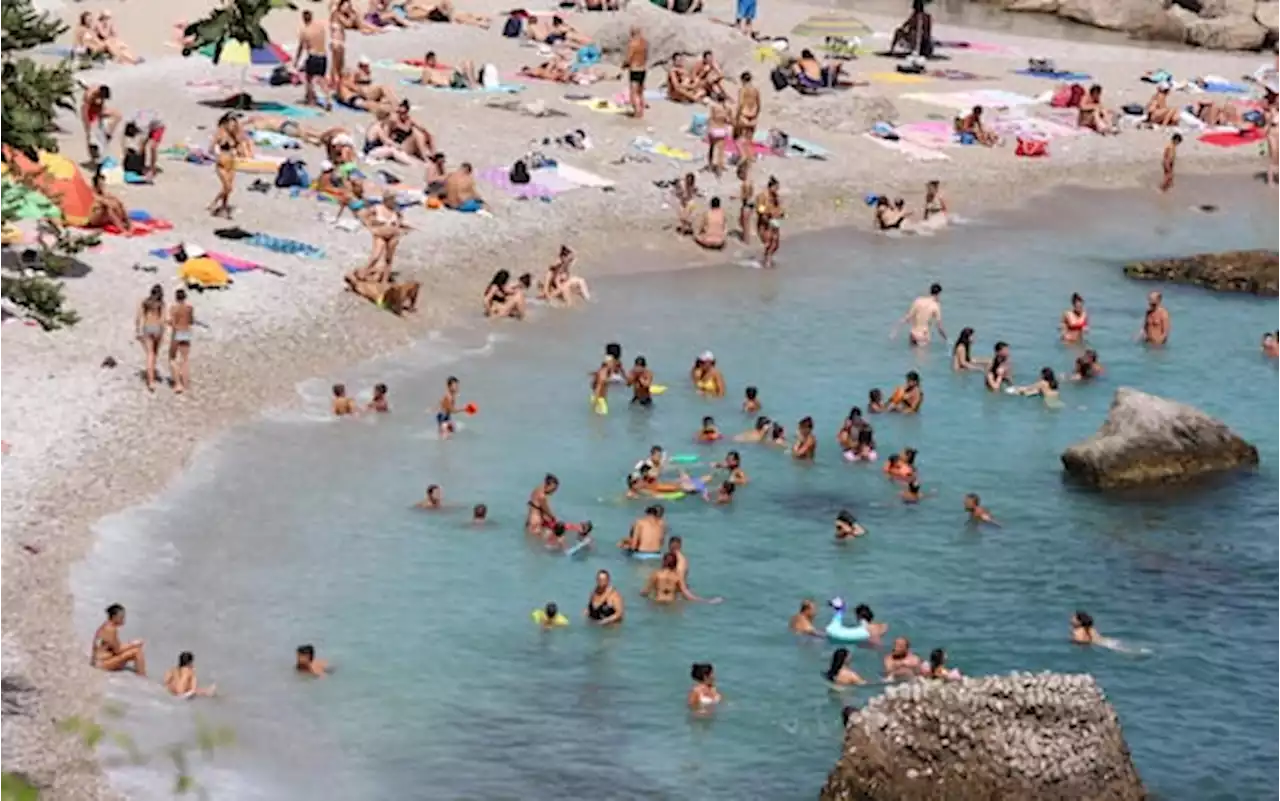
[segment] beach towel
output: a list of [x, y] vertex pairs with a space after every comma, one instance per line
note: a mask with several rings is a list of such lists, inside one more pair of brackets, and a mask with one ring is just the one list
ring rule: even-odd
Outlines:
[[685, 162], [693, 160], [693, 155], [688, 151], [673, 147], [657, 142], [646, 137], [638, 137], [631, 142], [632, 148], [649, 154], [662, 156], [677, 161]]
[[379, 60], [374, 62], [370, 65], [376, 69], [390, 70], [407, 73], [420, 74], [422, 69], [422, 65], [415, 66], [406, 63], [388, 60]]
[[493, 86], [460, 87], [429, 85], [423, 84], [420, 79], [408, 78], [402, 78], [400, 83], [404, 85], [421, 86], [436, 91], [451, 92], [464, 94], [473, 93], [512, 94], [522, 92], [526, 87], [519, 84], [500, 84]]
[[[666, 94], [665, 90], [659, 89], [644, 90], [643, 97], [645, 101], [661, 101], [666, 100]], [[628, 91], [624, 90], [614, 95], [612, 99], [614, 103], [630, 109], [630, 97]], [[704, 118], [706, 113], [703, 113]]]
[[555, 170], [559, 177], [577, 186], [586, 188], [609, 189], [615, 186], [615, 182], [602, 176], [560, 161], [556, 166]]
[[1018, 54], [1017, 48], [1006, 45], [982, 42], [960, 41], [952, 41], [934, 40], [934, 48], [961, 49], [976, 53], [1012, 55]]
[[284, 157], [266, 156], [260, 155], [254, 159], [236, 159], [235, 164], [237, 172], [249, 174], [275, 174], [284, 160]]
[[1203, 143], [1218, 147], [1234, 147], [1258, 142], [1264, 138], [1263, 130], [1259, 128], [1252, 128], [1241, 131], [1227, 130], [1220, 130], [1202, 134], [1198, 139]]
[[935, 78], [954, 81], [967, 81], [992, 80], [994, 79], [963, 70], [946, 69], [931, 70], [928, 75]]
[[114, 236], [133, 237], [141, 237], [162, 231], [172, 230], [173, 226], [169, 221], [153, 217], [148, 212], [141, 210], [131, 210], [127, 213], [132, 224], [129, 232], [112, 225], [105, 226], [101, 229], [103, 233]]
[[896, 84], [915, 84], [929, 82], [931, 78], [925, 75], [911, 74], [896, 72], [876, 72], [865, 75], [865, 79], [873, 83]]
[[1022, 107], [1037, 104], [1036, 99], [1028, 96], [997, 89], [979, 89], [969, 91], [945, 93], [904, 93], [901, 98], [939, 106], [957, 111], [968, 111], [974, 106], [979, 105], [990, 109]]
[[262, 130], [253, 130], [249, 132], [252, 142], [257, 146], [276, 149], [297, 149], [301, 147], [301, 143], [298, 139], [274, 131]]
[[867, 132], [863, 137], [885, 148], [899, 153], [912, 160], [925, 161], [938, 161], [949, 160], [949, 156], [943, 152], [906, 140], [889, 140], [873, 136]]
[[589, 110], [599, 113], [615, 115], [628, 114], [631, 110], [629, 105], [624, 105], [607, 99], [592, 97], [584, 100], [574, 100], [568, 101], [575, 105], [581, 106]]
[[[813, 142], [788, 135], [787, 140], [788, 147], [785, 156], [819, 160], [824, 160], [830, 156], [830, 151], [823, 147]], [[757, 132], [757, 136], [763, 133], [767, 136], [766, 132]]]
[[934, 149], [944, 148], [955, 144], [954, 127], [953, 122], [928, 120], [901, 124], [896, 129], [900, 139], [922, 146]]
[[1236, 84], [1228, 82], [1205, 82], [1197, 84], [1203, 91], [1213, 93], [1236, 94], [1248, 94], [1251, 90], [1249, 86], [1241, 84]]
[[1047, 79], [1056, 81], [1073, 82], [1087, 81], [1092, 79], [1090, 74], [1079, 72], [1055, 70], [1051, 71], [1041, 71], [1024, 68], [1022, 69], [1014, 70], [1014, 73], [1022, 76]]
[[809, 17], [797, 24], [791, 31], [792, 35], [818, 38], [833, 37], [851, 38], [870, 35], [873, 31], [868, 25], [855, 17], [837, 13], [828, 13]]
[[[216, 262], [229, 273], [235, 273], [263, 269], [263, 265], [241, 258], [207, 250], [205, 255]], [[148, 254], [157, 258], [171, 258], [176, 255], [181, 247], [176, 245], [166, 248], [152, 249]]]
[[282, 237], [277, 237], [262, 233], [254, 233], [249, 238], [240, 240], [244, 243], [269, 250], [276, 253], [314, 259], [324, 258], [325, 254], [323, 249], [305, 242]]
[[544, 182], [549, 181], [551, 170], [543, 168], [530, 171], [530, 182], [525, 184], [513, 184], [510, 179], [510, 168], [506, 166], [494, 166], [478, 172], [480, 179], [494, 186], [509, 196], [521, 199], [548, 199], [560, 193], [577, 187], [563, 180], [558, 187], [547, 186]]
[[[271, 113], [293, 119], [309, 119], [323, 116], [324, 112], [317, 108], [298, 106], [267, 100], [258, 100], [252, 102], [251, 110]], [[222, 99], [196, 101], [200, 105], [211, 108], [229, 110], [243, 110], [244, 99], [246, 95], [241, 93]]]

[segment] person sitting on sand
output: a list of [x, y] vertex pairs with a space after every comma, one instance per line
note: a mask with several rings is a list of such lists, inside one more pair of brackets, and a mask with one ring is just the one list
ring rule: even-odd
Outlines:
[[79, 17], [73, 33], [72, 46], [72, 51], [75, 56], [93, 59], [110, 57], [110, 53], [99, 37], [96, 31], [96, 18], [92, 11], [84, 11]]
[[307, 644], [299, 646], [296, 650], [295, 671], [310, 676], [323, 677], [330, 671], [326, 660], [315, 659], [315, 649], [313, 645]]
[[448, 173], [445, 154], [441, 152], [436, 152], [427, 161], [424, 173], [424, 192], [431, 198], [442, 200], [444, 196], [445, 183]]
[[668, 100], [678, 103], [700, 103], [705, 96], [705, 90], [701, 89], [685, 65], [683, 54], [677, 53], [672, 56], [672, 62], [667, 72], [667, 82], [666, 91]]
[[206, 697], [213, 696], [216, 691], [216, 684], [203, 688], [199, 687], [194, 666], [194, 655], [187, 650], [179, 654], [176, 667], [169, 669], [166, 673], [164, 679], [164, 685], [171, 695], [188, 699], [196, 697]]
[[106, 191], [105, 179], [101, 171], [94, 173], [92, 181], [93, 203], [86, 226], [90, 228], [104, 229], [110, 226], [127, 234], [132, 231], [132, 223], [128, 216], [128, 212], [123, 202], [117, 197]]
[[955, 123], [955, 133], [960, 135], [962, 142], [967, 135], [979, 144], [989, 147], [999, 144], [999, 136], [993, 131], [985, 127], [982, 119], [984, 108], [980, 105], [974, 105], [969, 114], [957, 119]]
[[1118, 134], [1115, 120], [1111, 112], [1103, 106], [1102, 88], [1099, 84], [1093, 84], [1081, 99], [1078, 114], [1077, 125], [1082, 128], [1086, 128], [1103, 135]]
[[389, 279], [381, 282], [361, 280], [353, 272], [344, 275], [344, 281], [350, 290], [381, 308], [387, 310], [396, 315], [416, 311], [416, 305], [421, 284], [416, 281], [395, 282]]
[[484, 209], [485, 203], [478, 193], [474, 179], [472, 165], [467, 162], [463, 162], [458, 169], [448, 175], [445, 180], [445, 188], [444, 205], [452, 210], [469, 213], [479, 212]]
[[704, 95], [720, 101], [727, 101], [728, 97], [724, 87], [724, 75], [711, 50], [706, 50], [693, 70], [693, 78], [695, 83]]
[[392, 133], [392, 115], [386, 108], [379, 108], [374, 114], [374, 120], [365, 131], [363, 149], [366, 161], [370, 163], [387, 160], [410, 166], [416, 165], [421, 163], [402, 148], [394, 139]]
[[332, 7], [331, 16], [331, 24], [344, 30], [350, 30], [365, 34], [372, 34], [382, 32], [377, 28], [369, 25], [355, 9], [352, 0], [338, 0], [337, 5]]
[[544, 40], [546, 44], [554, 46], [562, 42], [575, 47], [581, 47], [592, 43], [591, 38], [567, 23], [561, 16], [553, 15], [549, 32]]
[[371, 63], [367, 57], [362, 56], [359, 60], [355, 71], [341, 75], [336, 95], [339, 102], [354, 109], [372, 111], [380, 107], [390, 109], [397, 101], [395, 94], [386, 86], [374, 83], [373, 79]]
[[430, 51], [425, 54], [420, 81], [423, 85], [447, 88], [461, 89], [474, 88], [480, 85], [479, 74], [472, 61], [462, 61], [458, 66], [451, 68], [440, 65], [435, 51]]
[[1168, 126], [1178, 124], [1180, 116], [1180, 109], [1169, 106], [1167, 100], [1172, 86], [1167, 83], [1160, 83], [1144, 109], [1146, 114], [1145, 123], [1154, 126]]
[[406, 13], [409, 19], [416, 21], [426, 21], [440, 23], [451, 23], [469, 25], [486, 29], [490, 26], [490, 20], [487, 16], [456, 11], [451, 0], [412, 0], [406, 7]]
[[126, 616], [124, 607], [119, 604], [112, 604], [105, 609], [106, 621], [99, 626], [95, 632], [91, 648], [91, 665], [101, 670], [116, 672], [123, 670], [132, 663], [135, 674], [146, 677], [146, 668], [143, 641], [137, 640], [122, 644], [119, 638], [119, 632], [125, 623]]
[[808, 49], [803, 49], [800, 57], [794, 64], [794, 76], [797, 82], [797, 88], [803, 90], [814, 91], [825, 88], [834, 88], [841, 85], [843, 62], [836, 60], [829, 60], [825, 63], [820, 63], [812, 51]]
[[703, 216], [693, 238], [698, 245], [708, 250], [721, 250], [725, 245], [727, 237], [727, 224], [719, 197], [713, 197], [710, 202], [710, 208]]
[[369, 0], [365, 17], [365, 21], [374, 28], [385, 29], [393, 27], [400, 28], [406, 28], [408, 24], [393, 11], [391, 0]]
[[400, 100], [394, 115], [389, 121], [388, 130], [391, 139], [408, 155], [426, 162], [435, 151], [433, 136], [422, 124], [412, 118], [409, 100]]
[[130, 65], [139, 64], [143, 60], [135, 56], [117, 33], [111, 11], [104, 8], [98, 15], [93, 31], [102, 46], [114, 61], [124, 64]]
[[885, 196], [879, 196], [876, 200], [875, 214], [874, 218], [876, 229], [883, 232], [901, 229], [909, 215], [905, 208], [892, 205], [889, 198]]

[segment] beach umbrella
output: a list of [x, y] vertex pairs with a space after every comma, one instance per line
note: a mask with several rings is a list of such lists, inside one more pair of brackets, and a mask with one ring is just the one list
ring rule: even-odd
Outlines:
[[[288, 64], [292, 61], [290, 54], [277, 44], [268, 41], [261, 47], [255, 48], [236, 40], [228, 40], [223, 45], [218, 63], [242, 66], [273, 66]], [[199, 54], [211, 59], [215, 58], [217, 43], [210, 43], [196, 50]]]
[[[81, 226], [87, 224], [91, 216], [94, 204], [93, 191], [78, 165], [64, 155], [43, 151], [39, 153], [38, 163], [31, 160], [18, 150], [10, 150], [5, 152], [5, 158], [10, 168], [32, 184], [43, 196], [54, 204], [64, 220], [70, 225]], [[32, 200], [31, 212], [38, 214], [48, 210], [36, 200]], [[56, 217], [57, 213], [43, 216]]]
[[837, 13], [829, 13], [808, 17], [791, 30], [792, 35], [819, 38], [834, 37], [846, 39], [871, 35], [872, 31], [870, 27], [855, 17]]

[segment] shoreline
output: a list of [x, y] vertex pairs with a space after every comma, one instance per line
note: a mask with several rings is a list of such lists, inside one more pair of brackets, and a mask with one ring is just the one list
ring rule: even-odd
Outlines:
[[[23, 437], [21, 421], [4, 432], [14, 451], [5, 456], [3, 621], [6, 677], [18, 675], [34, 686], [28, 717], [5, 717], [6, 770], [22, 771], [48, 787], [46, 798], [116, 798], [92, 757], [70, 736], [57, 732], [52, 721], [98, 713], [103, 675], [87, 666], [74, 626], [70, 568], [89, 551], [94, 521], [157, 495], [186, 467], [194, 450], [204, 442], [267, 411], [297, 403], [296, 384], [401, 349], [432, 331], [478, 321], [477, 291], [496, 266], [511, 264], [511, 256], [535, 254], [524, 268], [539, 272], [562, 241], [575, 247], [590, 279], [649, 271], [690, 269], [741, 259], [733, 241], [725, 251], [709, 254], [663, 231], [676, 214], [620, 182], [619, 201], [644, 200], [630, 205], [572, 196], [557, 201], [553, 219], [530, 220], [521, 208], [501, 234], [471, 238], [458, 229], [431, 232], [405, 250], [427, 264], [432, 274], [410, 273], [423, 282], [422, 311], [402, 319], [379, 313], [325, 275], [319, 289], [304, 286], [285, 313], [256, 320], [254, 326], [198, 342], [193, 354], [193, 392], [177, 400], [164, 388], [149, 398], [134, 374], [138, 353], [126, 337], [129, 308], [114, 307], [115, 323], [101, 321], [108, 307], [88, 308], [83, 329], [47, 334], [11, 326], [6, 332], [28, 364], [5, 363], [11, 415], [35, 417], [45, 406], [45, 392], [57, 396], [52, 406], [79, 404], [82, 417], [59, 431]], [[802, 163], [775, 160], [759, 169], [758, 184], [773, 166], [800, 174], [783, 174], [784, 199], [790, 212], [786, 237], [851, 226], [866, 230], [869, 213], [860, 200], [869, 189], [917, 198], [926, 178], [942, 179], [951, 204], [967, 217], [1018, 208], [1041, 196], [1075, 188], [1132, 190], [1153, 185], [1158, 168], [1158, 147], [1136, 162], [1130, 149], [1118, 147], [1084, 158], [1076, 151], [1044, 160], [1006, 158], [995, 171], [989, 161], [907, 162], [891, 154], [847, 172], [845, 161]], [[1221, 152], [1190, 150], [1181, 155], [1180, 174], [1192, 187], [1209, 176], [1230, 182], [1263, 166], [1253, 147]], [[108, 354], [123, 365], [111, 374], [96, 366]], [[101, 338], [103, 325], [121, 329], [113, 339]], [[786, 271], [787, 244], [784, 239], [779, 270]], [[656, 164], [653, 177], [674, 172]], [[1121, 50], [1114, 45], [1071, 45]]]

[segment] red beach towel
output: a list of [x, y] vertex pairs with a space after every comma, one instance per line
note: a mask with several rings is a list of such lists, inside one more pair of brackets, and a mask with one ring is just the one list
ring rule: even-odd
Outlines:
[[134, 221], [129, 232], [112, 225], [107, 226], [102, 229], [103, 233], [115, 236], [137, 237], [146, 236], [161, 231], [171, 230], [174, 226], [168, 221], [154, 218], [146, 221]]
[[1263, 139], [1263, 133], [1261, 129], [1255, 127], [1238, 133], [1229, 131], [1221, 131], [1203, 134], [1199, 137], [1199, 141], [1218, 147], [1233, 147], [1257, 142]]

